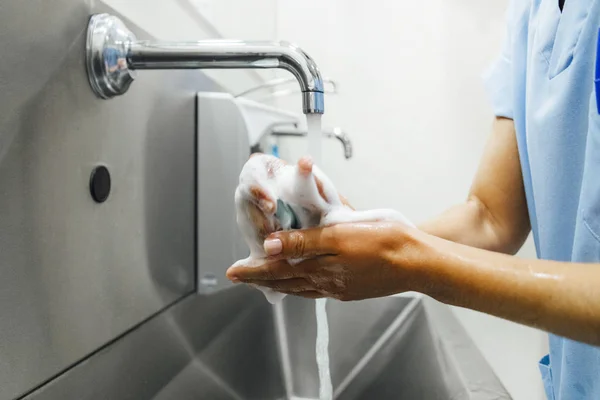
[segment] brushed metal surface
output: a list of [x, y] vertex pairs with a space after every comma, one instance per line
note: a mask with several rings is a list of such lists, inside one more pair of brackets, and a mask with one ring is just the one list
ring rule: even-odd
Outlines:
[[[265, 300], [261, 292], [242, 285], [207, 296], [194, 294], [187, 297], [55, 380], [28, 396], [25, 400], [59, 400], [68, 399], [89, 400], [120, 399], [145, 400], [251, 400], [316, 399], [318, 383], [314, 350], [315, 331], [314, 302], [287, 296], [280, 313]], [[428, 306], [429, 299], [421, 297], [391, 297], [351, 303], [329, 301], [331, 371], [336, 399], [359, 400], [435, 399], [446, 400], [494, 400], [511, 398], [447, 306]], [[290, 385], [286, 384], [286, 363], [290, 370]], [[277, 331], [277, 325], [283, 326], [283, 336]], [[433, 323], [432, 318], [444, 324]]]
[[233, 285], [225, 278], [225, 272], [235, 261], [248, 256], [249, 250], [239, 230], [236, 220], [234, 194], [239, 181], [239, 174], [250, 155], [250, 147], [247, 126], [233, 96], [226, 93], [199, 93], [197, 99], [198, 153], [198, 198], [197, 202], [198, 234], [197, 254], [198, 266], [198, 281], [197, 288], [200, 293], [210, 293]]
[[[409, 298], [394, 298], [393, 300], [387, 299], [373, 300], [351, 303], [344, 303], [331, 300], [327, 302], [328, 318], [331, 342], [329, 347], [332, 383], [335, 390], [339, 386], [366, 353], [393, 322], [414, 300]], [[315, 350], [315, 341], [317, 330], [314, 309], [314, 302], [292, 297], [284, 303], [284, 313], [286, 334], [289, 344], [289, 354], [292, 374], [293, 392], [297, 397], [312, 398], [318, 398], [318, 371], [312, 366], [316, 365]]]
[[271, 309], [260, 292], [244, 287], [237, 287], [208, 296], [190, 295], [51, 382], [27, 396], [25, 400], [62, 400], [66, 399], [89, 400], [119, 400], [123, 399], [140, 400], [148, 399], [169, 400], [205, 399], [209, 400], [278, 399], [284, 396], [278, 356], [273, 345], [275, 338]]
[[[114, 11], [94, 1], [82, 0], [30, 1], [0, 1], [0, 47], [3, 55], [0, 68], [0, 322], [0, 399], [12, 399], [59, 373], [88, 354], [194, 289], [195, 234], [195, 93], [199, 90], [220, 90], [199, 72], [148, 72], [140, 75], [135, 89], [117, 99], [99, 100], [91, 90], [86, 77], [84, 43], [89, 14]], [[106, 202], [99, 205], [92, 200], [88, 188], [90, 172], [98, 164], [107, 166], [112, 176], [112, 190]]]

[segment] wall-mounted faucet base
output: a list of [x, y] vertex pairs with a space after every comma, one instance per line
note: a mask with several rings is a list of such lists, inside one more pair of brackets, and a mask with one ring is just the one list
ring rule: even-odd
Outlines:
[[88, 26], [86, 46], [86, 53], [88, 77], [91, 86], [95, 94], [101, 98], [108, 99], [125, 93], [128, 89], [135, 76], [135, 72], [129, 68], [127, 58], [130, 46], [136, 39], [133, 33], [129, 31], [119, 18], [106, 14], [96, 14], [91, 17]]

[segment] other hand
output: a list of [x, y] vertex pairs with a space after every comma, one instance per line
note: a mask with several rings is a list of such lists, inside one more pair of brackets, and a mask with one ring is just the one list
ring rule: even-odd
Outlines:
[[[345, 301], [380, 297], [407, 291], [420, 291], [422, 281], [418, 260], [417, 240], [414, 235], [419, 231], [397, 222], [373, 222], [344, 224], [312, 229], [272, 233], [265, 242], [265, 250], [270, 257], [261, 267], [231, 267], [226, 274], [233, 281], [253, 284], [269, 288], [282, 293], [309, 298], [329, 297]], [[298, 264], [290, 265], [286, 259], [305, 259]]]
[[[268, 235], [277, 229], [275, 228], [266, 216], [272, 216], [276, 211], [277, 199], [271, 198], [260, 186], [250, 187], [251, 198], [247, 199], [247, 206], [248, 214], [254, 226], [257, 227], [258, 236], [260, 240], [265, 240]], [[303, 157], [298, 161], [298, 165], [300, 172], [309, 175], [312, 171], [313, 163], [309, 157]], [[272, 163], [266, 167], [277, 173], [277, 170], [288, 164], [280, 159], [274, 159]], [[321, 196], [325, 201], [329, 201], [324, 194], [323, 185], [319, 179], [315, 177], [315, 182]], [[344, 197], [339, 195], [341, 202], [352, 209], [352, 207]], [[250, 156], [252, 157], [258, 155], [258, 152]]]

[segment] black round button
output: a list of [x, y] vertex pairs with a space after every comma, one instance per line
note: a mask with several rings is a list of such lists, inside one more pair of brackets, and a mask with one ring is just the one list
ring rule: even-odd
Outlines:
[[92, 172], [90, 178], [90, 192], [92, 197], [96, 202], [101, 203], [105, 201], [108, 197], [110, 192], [111, 186], [111, 181], [110, 174], [108, 170], [105, 166], [96, 166]]

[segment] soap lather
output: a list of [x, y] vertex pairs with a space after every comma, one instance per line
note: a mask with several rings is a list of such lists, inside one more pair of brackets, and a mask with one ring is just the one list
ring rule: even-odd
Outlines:
[[[267, 225], [278, 230], [287, 230], [332, 225], [339, 223], [378, 221], [397, 221], [412, 225], [402, 214], [393, 210], [381, 209], [377, 210], [355, 211], [343, 204], [335, 187], [326, 175], [316, 165], [308, 175], [293, 165], [282, 165], [281, 161], [270, 155], [262, 154], [250, 158], [240, 173], [240, 183], [236, 191], [237, 223], [250, 249], [250, 256], [235, 263], [234, 266], [258, 267], [264, 264], [268, 258], [263, 248], [264, 234], [264, 226], [257, 226], [247, 209], [255, 202], [254, 194], [259, 187], [266, 196], [277, 204], [275, 213], [267, 216]], [[286, 295], [267, 288], [258, 287], [272, 304], [282, 300]], [[288, 260], [293, 266], [302, 260]], [[316, 180], [321, 182], [321, 187], [317, 187]]]

